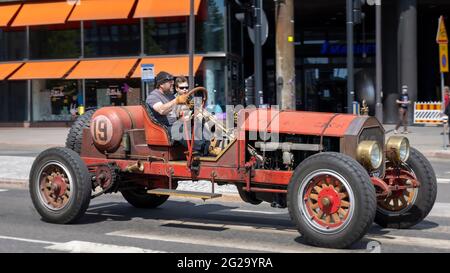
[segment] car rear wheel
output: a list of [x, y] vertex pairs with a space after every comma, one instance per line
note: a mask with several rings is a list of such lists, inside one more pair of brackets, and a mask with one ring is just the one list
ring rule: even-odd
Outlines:
[[168, 195], [158, 195], [148, 194], [146, 189], [141, 188], [143, 189], [133, 189], [121, 190], [122, 195], [128, 203], [137, 208], [143, 208], [148, 209], [155, 208], [161, 205], [167, 201], [169, 197]]
[[79, 154], [81, 153], [82, 142], [83, 136], [83, 129], [88, 128], [90, 128], [90, 124], [92, 117], [95, 112], [94, 110], [89, 110], [91, 111], [88, 111], [84, 114], [78, 117], [77, 119], [72, 126], [67, 137], [66, 142], [66, 148], [70, 149], [74, 151]]
[[[389, 183], [389, 179], [399, 186], [408, 186], [408, 188], [393, 192], [390, 196], [383, 200], [378, 200], [378, 205], [375, 222], [382, 227], [404, 229], [412, 227], [422, 221], [430, 212], [435, 202], [437, 193], [437, 183], [435, 174], [429, 161], [416, 149], [410, 147], [410, 155], [406, 163], [400, 166], [400, 172], [396, 171], [394, 167], [388, 165], [386, 172], [385, 181]], [[417, 181], [421, 184], [419, 188], [412, 188], [413, 181]]]
[[79, 156], [74, 151], [64, 148], [51, 148], [41, 153], [34, 162], [31, 169], [29, 189], [32, 201], [36, 209], [45, 221], [53, 223], [65, 224], [75, 222], [83, 216], [89, 205], [91, 198], [91, 193], [92, 189], [90, 181], [90, 176], [86, 166]]
[[306, 243], [319, 247], [338, 248], [347, 248], [362, 238], [371, 226], [375, 217], [376, 207], [376, 199], [375, 190], [365, 169], [354, 159], [339, 153], [320, 153], [305, 160], [296, 168], [289, 184], [287, 197], [289, 213]]

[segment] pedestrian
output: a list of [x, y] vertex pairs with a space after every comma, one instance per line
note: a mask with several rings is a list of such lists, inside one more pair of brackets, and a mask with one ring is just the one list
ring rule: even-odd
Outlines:
[[[448, 107], [450, 100], [450, 90], [449, 86], [445, 86], [443, 92], [444, 90], [444, 105], [443, 114], [447, 115], [448, 118], [447, 106]], [[444, 131], [447, 132], [448, 132], [449, 125], [448, 127], [450, 121], [448, 121], [447, 124], [444, 124]], [[442, 135], [445, 133], [443, 132], [439, 133]], [[449, 136], [450, 138], [450, 135]]]
[[[450, 91], [448, 87], [446, 86], [444, 89], [444, 95], [445, 93], [444, 99], [448, 98], [447, 99], [445, 102], [445, 108], [444, 113], [447, 117], [447, 126], [449, 129], [450, 125], [450, 106], [449, 99]], [[450, 142], [450, 133], [449, 135], [449, 144]], [[447, 145], [448, 148], [450, 145]]]
[[449, 86], [445, 86], [444, 89], [444, 98], [445, 108], [443, 109], [447, 108], [448, 105], [450, 101], [450, 88]]
[[399, 108], [398, 111], [399, 115], [399, 119], [394, 131], [395, 134], [398, 134], [398, 130], [402, 125], [402, 123], [404, 127], [404, 131], [401, 133], [408, 134], [409, 132], [407, 128], [408, 118], [408, 108], [411, 103], [409, 99], [408, 92], [408, 88], [405, 84], [403, 87], [402, 85], [402, 93], [396, 101], [397, 104]]

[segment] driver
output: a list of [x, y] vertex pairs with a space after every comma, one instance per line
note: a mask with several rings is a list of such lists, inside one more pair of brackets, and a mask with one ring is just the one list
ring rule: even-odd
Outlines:
[[[173, 138], [172, 126], [177, 122], [177, 112], [176, 114], [177, 105], [185, 104], [188, 100], [188, 94], [181, 94], [176, 97], [173, 95], [174, 77], [169, 73], [162, 71], [155, 76], [155, 88], [149, 95], [146, 101], [157, 121], [166, 127], [172, 140]], [[209, 141], [202, 140], [195, 140], [193, 150], [198, 152], [201, 155], [205, 156], [209, 154]], [[175, 139], [180, 142], [183, 146], [187, 147], [187, 142], [184, 137], [184, 126], [180, 126], [179, 129], [174, 131], [182, 136]]]

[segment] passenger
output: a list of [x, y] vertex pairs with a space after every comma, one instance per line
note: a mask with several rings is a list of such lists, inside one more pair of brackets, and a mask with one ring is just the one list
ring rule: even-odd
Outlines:
[[[175, 89], [176, 93], [175, 95], [176, 97], [181, 96], [188, 93], [189, 89], [189, 84], [187, 78], [183, 76], [181, 76], [176, 78], [175, 83]], [[179, 117], [183, 114], [187, 114], [185, 113], [190, 110], [188, 106], [184, 104], [182, 105], [177, 105], [176, 108], [176, 116]]]

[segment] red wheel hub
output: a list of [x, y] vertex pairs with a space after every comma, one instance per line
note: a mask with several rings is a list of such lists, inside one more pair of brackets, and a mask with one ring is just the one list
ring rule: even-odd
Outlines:
[[341, 200], [338, 193], [333, 189], [331, 188], [325, 188], [319, 193], [318, 198], [319, 207], [324, 213], [329, 215], [338, 212], [339, 209], [341, 205]]
[[63, 195], [66, 191], [67, 187], [67, 185], [63, 177], [59, 176], [55, 176], [51, 182], [51, 188], [54, 194], [59, 197]]

